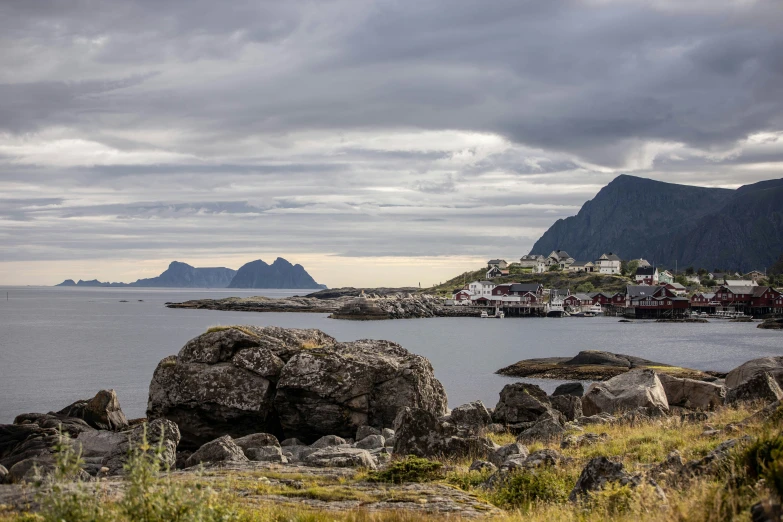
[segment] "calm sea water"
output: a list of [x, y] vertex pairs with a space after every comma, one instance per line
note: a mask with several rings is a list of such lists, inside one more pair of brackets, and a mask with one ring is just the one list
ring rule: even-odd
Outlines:
[[[116, 388], [122, 407], [129, 417], [144, 416], [150, 378], [160, 358], [177, 353], [186, 342], [214, 325], [247, 324], [320, 329], [341, 341], [370, 338], [391, 340], [429, 359], [446, 390], [452, 407], [478, 398], [493, 407], [503, 386], [513, 380], [493, 374], [497, 369], [528, 357], [571, 356], [584, 349], [598, 349], [635, 355], [667, 363], [707, 370], [727, 371], [749, 359], [769, 355], [783, 355], [783, 333], [758, 330], [754, 324], [715, 321], [708, 324], [662, 324], [651, 322], [618, 323], [617, 318], [588, 318], [483, 320], [468, 318], [448, 318], [363, 322], [328, 320], [325, 314], [261, 313], [166, 309], [164, 302], [246, 295], [284, 296], [304, 293], [300, 291], [137, 289], [18, 287], [0, 288], [0, 423], [10, 423], [18, 413], [56, 411], [76, 400], [90, 397], [101, 388]], [[551, 391], [557, 383], [544, 381], [544, 388]]]

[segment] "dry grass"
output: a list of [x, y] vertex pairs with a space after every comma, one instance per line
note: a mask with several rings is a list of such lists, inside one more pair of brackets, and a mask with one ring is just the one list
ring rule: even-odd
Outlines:
[[[629, 472], [643, 472], [664, 459], [671, 450], [676, 449], [688, 460], [700, 458], [725, 440], [746, 435], [772, 441], [780, 432], [780, 420], [744, 424], [739, 432], [731, 427], [750, 416], [754, 408], [720, 408], [708, 421], [709, 427], [724, 431], [717, 437], [703, 437], [704, 423], [683, 423], [674, 418], [643, 423], [587, 426], [584, 432], [607, 433], [607, 439], [592, 446], [560, 450], [557, 442], [528, 445], [530, 451], [549, 447], [561, 451], [566, 460], [556, 467], [520, 473], [493, 490], [482, 487], [489, 473], [469, 471], [470, 458], [444, 462], [445, 475], [434, 474], [423, 479], [461, 489], [504, 511], [493, 520], [558, 521], [654, 521], [713, 522], [750, 520], [749, 509], [751, 505], [774, 494], [765, 481], [749, 476], [745, 466], [747, 450], [739, 447], [726, 476], [709, 476], [690, 480], [686, 487], [662, 485], [667, 498], [663, 502], [651, 485], [633, 488], [614, 486], [593, 494], [585, 501], [570, 503], [567, 498], [585, 464], [593, 457], [601, 455], [622, 461]], [[241, 472], [221, 471], [199, 475], [173, 474], [168, 481], [185, 490], [208, 489], [216, 494], [206, 496], [228, 520], [244, 522], [320, 521], [353, 522], [426, 522], [445, 518], [416, 511], [313, 510], [302, 501], [343, 502], [367, 506], [389, 500], [416, 502], [421, 493], [407, 491], [392, 484], [369, 484], [367, 472], [346, 476], [317, 476], [283, 469]], [[0, 522], [47, 521], [38, 515], [13, 513], [0, 509]], [[114, 521], [126, 520], [109, 500], [103, 520]], [[498, 445], [515, 441], [510, 433], [488, 435]]]

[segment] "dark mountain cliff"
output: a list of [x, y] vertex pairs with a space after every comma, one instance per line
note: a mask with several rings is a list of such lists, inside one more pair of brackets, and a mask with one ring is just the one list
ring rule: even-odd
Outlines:
[[283, 258], [278, 258], [270, 265], [261, 260], [252, 261], [242, 266], [235, 275], [228, 288], [259, 288], [282, 289], [308, 289], [325, 288], [325, 285], [319, 285], [306, 271], [300, 264], [293, 265]]
[[94, 279], [88, 281], [80, 280], [75, 284], [71, 278], [55, 286], [105, 287], [157, 287], [180, 288], [226, 288], [236, 273], [233, 269], [218, 267], [197, 268], [185, 263], [173, 261], [161, 275], [153, 278], [140, 279], [132, 283], [102, 282]]
[[154, 278], [140, 279], [128, 286], [141, 287], [160, 287], [223, 288], [227, 287], [236, 273], [233, 269], [221, 267], [213, 267], [197, 268], [185, 263], [173, 261], [161, 275]]
[[622, 175], [607, 185], [591, 200], [585, 203], [576, 216], [558, 220], [536, 243], [530, 253], [546, 255], [553, 250], [564, 249], [577, 260], [594, 260], [603, 253], [611, 251], [626, 259], [643, 257], [659, 265], [702, 266], [710, 269], [717, 267], [747, 270], [769, 266], [783, 250], [783, 232], [781, 208], [783, 204], [783, 180], [770, 180], [732, 190], [687, 186]]

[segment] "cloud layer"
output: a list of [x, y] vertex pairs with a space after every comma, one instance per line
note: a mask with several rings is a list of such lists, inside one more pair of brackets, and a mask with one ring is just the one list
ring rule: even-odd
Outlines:
[[88, 0], [68, 2], [50, 1], [0, 4], [0, 218], [0, 284], [54, 283], [67, 276], [128, 280], [159, 273], [169, 259], [234, 266], [259, 257], [288, 256], [328, 285], [430, 283], [445, 278], [442, 270], [467, 269], [484, 257], [519, 257], [554, 220], [570, 215], [620, 172], [669, 181], [714, 186], [734, 186], [782, 175], [783, 155], [783, 12], [778, 1], [674, 1], [596, 0], [544, 2], [393, 1], [239, 2], [135, 0], [111, 3]]

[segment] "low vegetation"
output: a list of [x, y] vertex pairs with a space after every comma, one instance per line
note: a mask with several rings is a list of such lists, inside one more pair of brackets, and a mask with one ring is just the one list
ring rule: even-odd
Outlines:
[[[512, 473], [486, 487], [491, 471], [470, 471], [470, 459], [445, 463], [416, 457], [397, 459], [380, 472], [360, 472], [343, 476], [308, 474], [285, 469], [248, 471], [212, 470], [196, 473], [169, 472], [160, 468], [159, 449], [144, 443], [132, 450], [126, 469], [126, 477], [116, 489], [102, 483], [79, 480], [80, 458], [64, 440], [57, 448], [57, 465], [53, 475], [39, 484], [40, 511], [24, 514], [0, 510], [0, 522], [59, 521], [204, 521], [281, 522], [286, 521], [395, 522], [436, 520], [438, 516], [417, 510], [373, 509], [373, 503], [386, 502], [386, 506], [399, 506], [403, 501], [426, 507], [428, 498], [441, 495], [444, 487], [463, 491], [483, 503], [493, 520], [574, 521], [750, 521], [750, 506], [768, 499], [779, 502], [783, 491], [783, 434], [780, 427], [780, 412], [765, 421], [748, 421], [755, 407], [725, 408], [717, 410], [707, 421], [684, 422], [674, 416], [663, 420], [586, 426], [583, 433], [606, 434], [595, 444], [561, 449], [556, 442], [529, 444], [530, 452], [550, 447], [563, 455], [559, 465]], [[678, 450], [686, 462], [702, 458], [728, 438], [750, 437], [734, 448], [726, 466], [708, 476], [659, 481], [665, 500], [654, 485], [645, 483], [638, 487], [612, 485], [577, 502], [567, 500], [586, 462], [598, 455], [622, 462], [629, 473], [643, 473], [665, 460], [671, 450]], [[513, 435], [503, 433], [490, 435], [498, 445], [514, 441]], [[343, 503], [340, 508], [319, 509], [327, 504], [306, 504], [306, 500], [321, 503]]]
[[[512, 282], [523, 283], [538, 283], [543, 284], [545, 288], [555, 288], [559, 289], [570, 288], [572, 292], [583, 292], [604, 291], [613, 293], [624, 289], [626, 285], [632, 284], [630, 278], [617, 275], [611, 275], [592, 273], [575, 273], [564, 271], [553, 271], [537, 274], [526, 272], [516, 272], [512, 269], [508, 276], [497, 277], [492, 280], [494, 284], [500, 284]], [[450, 297], [454, 291], [462, 288], [467, 284], [473, 281], [486, 279], [486, 267], [475, 271], [465, 273], [433, 287], [421, 290], [427, 293]]]
[[381, 471], [372, 473], [367, 479], [373, 482], [384, 482], [398, 484], [409, 482], [426, 482], [435, 480], [443, 477], [442, 464], [438, 462], [427, 459], [414, 456], [409, 456], [401, 460], [394, 461]]

